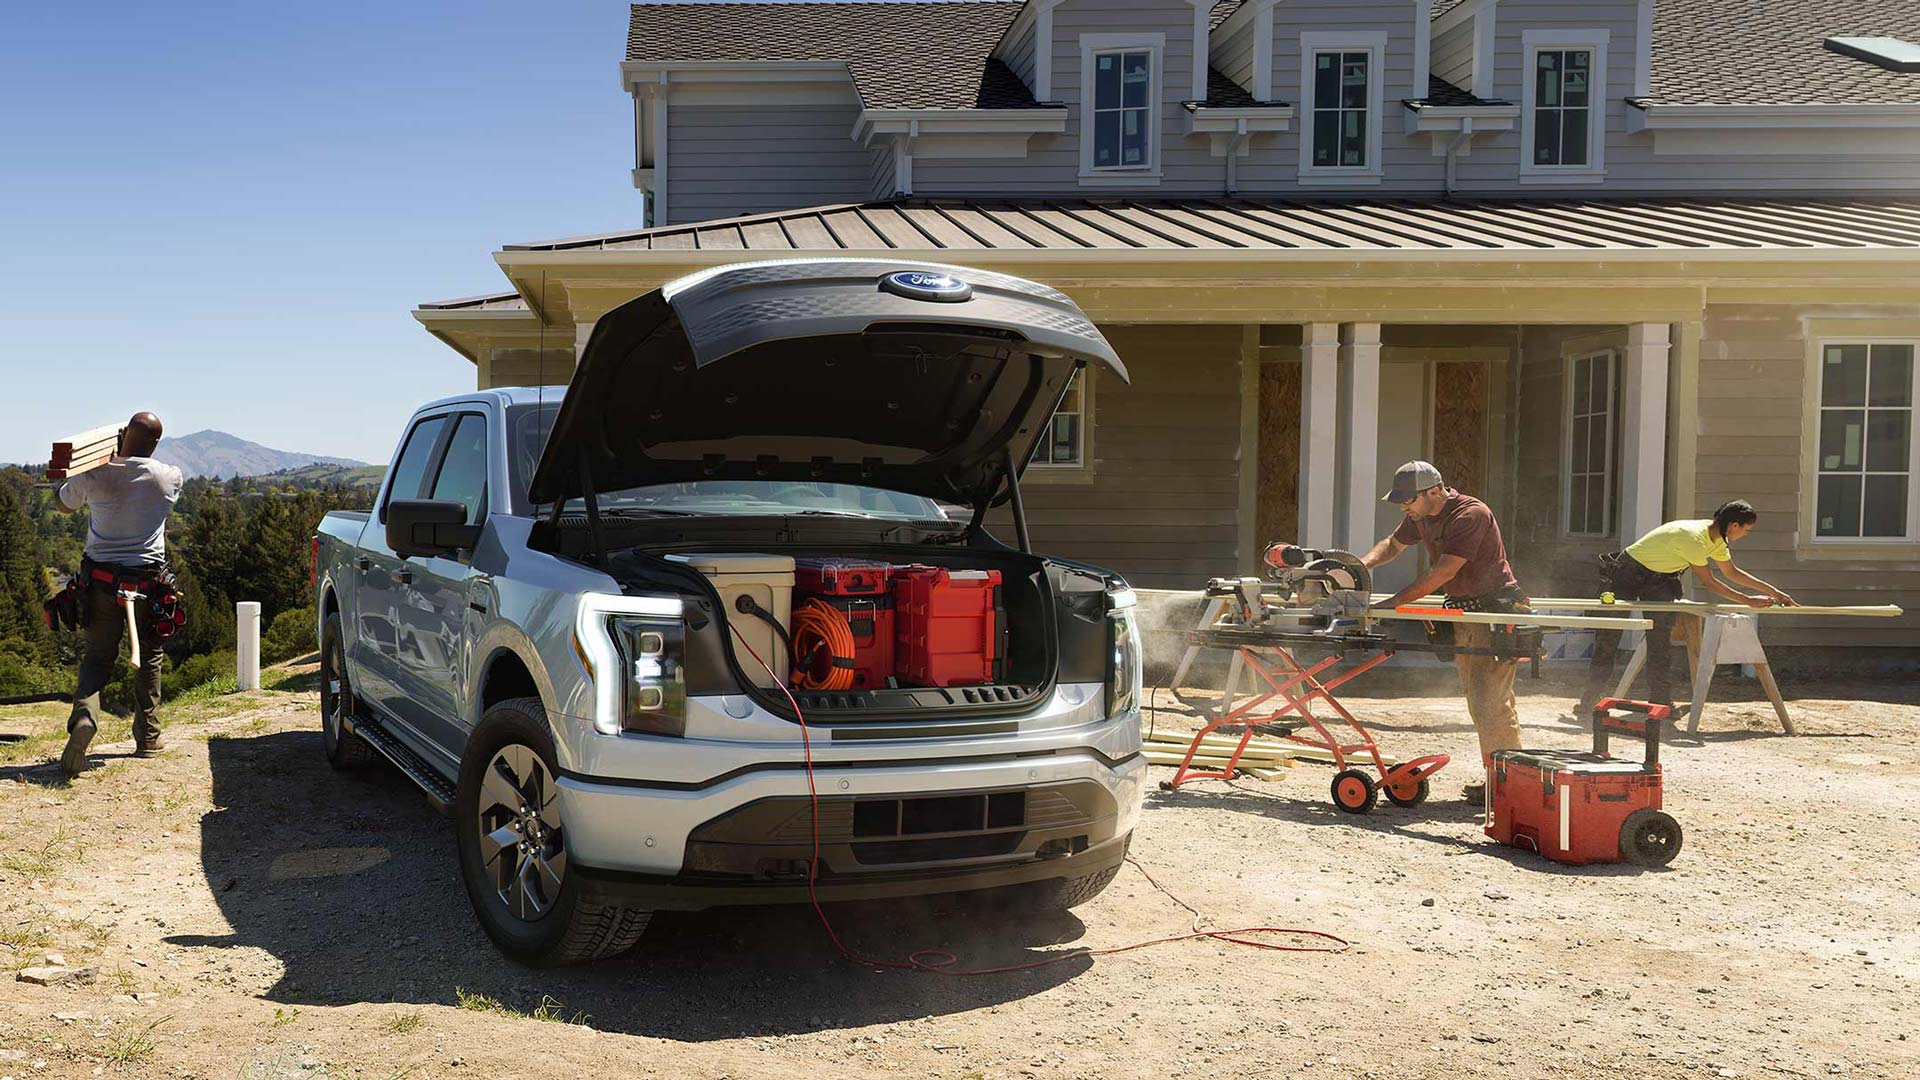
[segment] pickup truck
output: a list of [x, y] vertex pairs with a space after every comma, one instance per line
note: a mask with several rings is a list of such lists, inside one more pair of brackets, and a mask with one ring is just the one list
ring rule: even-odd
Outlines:
[[[1112, 347], [1067, 296], [1040, 283], [962, 268], [871, 260], [799, 260], [724, 267], [679, 279], [597, 320], [567, 386], [483, 390], [426, 404], [407, 423], [371, 512], [327, 514], [312, 543], [326, 757], [341, 770], [385, 759], [415, 781], [456, 826], [459, 872], [481, 927], [506, 955], [534, 966], [590, 961], [629, 949], [659, 909], [957, 893], [992, 899], [987, 908], [1062, 909], [1093, 898], [1119, 871], [1142, 806], [1146, 768], [1140, 737], [1141, 648], [1131, 589], [1114, 572], [1030, 551], [1019, 476], [1073, 379], [1091, 365], [1126, 380]], [[844, 648], [795, 652], [802, 603], [827, 619], [894, 619], [863, 688], [846, 685]], [[821, 583], [847, 564], [932, 590], [839, 597]], [[967, 678], [887, 660], [897, 640], [902, 656], [942, 639]], [[1000, 541], [985, 526], [991, 507], [1006, 506], [1015, 543]]]

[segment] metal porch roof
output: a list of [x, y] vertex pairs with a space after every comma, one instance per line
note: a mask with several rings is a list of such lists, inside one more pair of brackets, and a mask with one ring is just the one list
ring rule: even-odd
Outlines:
[[1920, 199], [1858, 196], [1839, 198], [1714, 198], [1310, 201], [1229, 199], [1131, 200], [902, 200], [818, 207], [544, 242], [506, 245], [506, 252], [673, 251], [831, 252], [844, 250], [979, 251], [1241, 251], [1264, 254], [1385, 250], [1511, 253], [1530, 251], [1689, 251], [1897, 249], [1920, 248]]

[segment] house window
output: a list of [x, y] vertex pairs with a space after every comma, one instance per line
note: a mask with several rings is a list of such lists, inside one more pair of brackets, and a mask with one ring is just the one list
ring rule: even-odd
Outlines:
[[1815, 535], [1820, 538], [1908, 539], [1913, 537], [1914, 478], [1916, 473], [1913, 427], [1916, 380], [1914, 343], [1829, 342], [1823, 345], [1820, 367], [1816, 473]]
[[1093, 140], [1093, 165], [1096, 169], [1119, 168], [1145, 168], [1151, 165], [1151, 79], [1152, 53], [1146, 49], [1095, 53], [1094, 57]]
[[1610, 350], [1566, 358], [1564, 476], [1563, 518], [1568, 536], [1604, 537], [1612, 534], [1613, 442], [1615, 403], [1615, 356]]
[[1058, 468], [1079, 468], [1085, 465], [1085, 404], [1082, 388], [1082, 373], [1076, 373], [1070, 381], [1065, 395], [1049, 422], [1046, 432], [1036, 445], [1029, 467]]
[[1299, 141], [1299, 180], [1304, 185], [1371, 185], [1381, 183], [1383, 85], [1386, 33], [1310, 32], [1301, 35], [1301, 97], [1305, 121]]
[[1592, 108], [1591, 79], [1593, 67], [1593, 52], [1589, 49], [1541, 49], [1534, 54], [1533, 80], [1534, 110], [1532, 161], [1535, 166], [1588, 166]]
[[1314, 76], [1312, 142], [1312, 164], [1316, 167], [1367, 167], [1370, 163], [1370, 82], [1373, 76], [1371, 53], [1366, 51], [1322, 51], [1314, 54]]
[[1528, 30], [1522, 34], [1524, 59], [1520, 175], [1523, 183], [1599, 183], [1603, 179], [1607, 96], [1606, 82], [1609, 30]]

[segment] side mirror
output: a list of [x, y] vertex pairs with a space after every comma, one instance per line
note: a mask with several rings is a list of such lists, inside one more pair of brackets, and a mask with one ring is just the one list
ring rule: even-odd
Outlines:
[[471, 550], [479, 542], [482, 526], [467, 524], [468, 509], [464, 503], [444, 500], [392, 500], [386, 506], [386, 545], [402, 557], [447, 555], [462, 549]]

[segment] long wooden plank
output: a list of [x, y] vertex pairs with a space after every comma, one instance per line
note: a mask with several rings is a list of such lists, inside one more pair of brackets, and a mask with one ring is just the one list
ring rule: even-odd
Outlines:
[[81, 432], [53, 441], [54, 450], [66, 449], [70, 451], [74, 449], [92, 446], [102, 442], [110, 442], [118, 438], [119, 425], [108, 425]]
[[1370, 611], [1367, 617], [1383, 620], [1494, 625], [1522, 624], [1536, 626], [1560, 628], [1627, 629], [1650, 629], [1652, 624], [1650, 619], [1616, 618], [1460, 611], [1452, 609], [1402, 607], [1391, 611]]
[[[1536, 609], [1632, 610], [1688, 613], [1692, 614], [1729, 613], [1783, 615], [1821, 615], [1875, 617], [1898, 617], [1905, 613], [1898, 605], [1842, 605], [1753, 608], [1745, 605], [1719, 602], [1707, 603], [1692, 601], [1618, 601], [1609, 605], [1596, 598], [1549, 598], [1529, 598], [1529, 604]], [[1433, 596], [1411, 602], [1420, 606], [1436, 606], [1445, 602], [1442, 597]], [[1383, 602], [1390, 597], [1386, 594], [1375, 594], [1374, 602]]]

